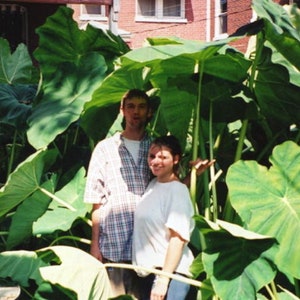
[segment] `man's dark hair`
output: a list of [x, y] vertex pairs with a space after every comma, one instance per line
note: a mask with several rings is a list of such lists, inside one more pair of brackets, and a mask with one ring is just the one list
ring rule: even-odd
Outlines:
[[146, 100], [147, 104], [149, 103], [149, 97], [146, 93], [145, 91], [138, 89], [129, 89], [123, 96], [121, 102], [121, 106], [122, 108], [126, 100], [134, 98], [141, 98]]

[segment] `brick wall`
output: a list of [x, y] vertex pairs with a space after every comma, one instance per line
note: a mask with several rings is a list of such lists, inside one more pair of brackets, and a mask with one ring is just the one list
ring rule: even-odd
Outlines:
[[176, 36], [182, 38], [194, 40], [205, 40], [206, 28], [206, 12], [202, 0], [187, 0], [185, 9], [187, 22], [185, 23], [177, 23], [157, 22], [153, 23], [147, 22], [132, 22], [135, 18], [135, 0], [128, 0], [126, 1], [121, 1], [121, 4], [119, 16], [119, 22], [118, 26], [119, 28], [130, 32], [132, 36], [132, 41], [131, 46], [134, 48], [141, 47], [147, 37], [170, 36]]
[[231, 1], [229, 0], [228, 3], [228, 34], [231, 34], [235, 32], [238, 28], [242, 26], [250, 23], [252, 16], [252, 14], [251, 1], [247, 0]]
[[[124, 30], [130, 34], [130, 38], [127, 42], [131, 48], [138, 48], [142, 46], [147, 37], [166, 37], [175, 36], [191, 40], [198, 40], [205, 41], [208, 35], [210, 40], [214, 40], [215, 28], [215, 1], [211, 0], [210, 3], [210, 19], [208, 20], [206, 9], [207, 0], [186, 0], [185, 12], [186, 22], [171, 23], [165, 22], [140, 22], [135, 21], [136, 11], [136, 0], [127, 0], [125, 1], [120, 1], [120, 10], [118, 16], [118, 27], [120, 30]], [[233, 34], [238, 28], [251, 22], [252, 15], [251, 0], [228, 0], [227, 7], [227, 14], [228, 18], [227, 22], [228, 26], [228, 35]], [[242, 52], [246, 51], [248, 40], [248, 38], [244, 38], [231, 44]], [[77, 5], [70, 5], [75, 10], [74, 19], [78, 21], [79, 9]], [[281, 4], [289, 1], [287, 0], [273, 0]]]
[[[242, 26], [249, 24], [252, 20], [251, 19], [253, 15], [252, 9], [251, 6], [251, 1], [247, 0], [232, 1], [228, 0], [228, 33], [229, 35], [233, 34], [236, 30]], [[245, 37], [234, 42], [230, 45], [241, 51], [244, 53], [246, 52], [248, 44], [249, 38]]]

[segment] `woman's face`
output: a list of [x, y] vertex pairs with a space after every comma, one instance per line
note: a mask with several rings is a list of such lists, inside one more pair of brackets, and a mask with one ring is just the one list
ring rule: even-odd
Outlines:
[[157, 177], [158, 181], [162, 182], [166, 182], [167, 181], [172, 180], [175, 175], [173, 169], [175, 164], [179, 163], [178, 162], [178, 155], [173, 156], [169, 148], [164, 146], [158, 146], [154, 144], [150, 146], [150, 147], [148, 155], [148, 164], [153, 174]]

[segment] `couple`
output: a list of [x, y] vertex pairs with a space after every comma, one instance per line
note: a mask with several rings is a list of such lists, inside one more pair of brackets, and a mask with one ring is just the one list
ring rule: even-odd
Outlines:
[[[145, 132], [145, 128], [152, 115], [149, 98], [144, 91], [134, 89], [129, 91], [123, 96], [120, 108], [125, 120], [125, 127], [122, 133], [117, 133], [113, 136], [98, 143], [93, 152], [89, 166], [84, 201], [93, 204], [92, 215], [92, 225], [91, 254], [102, 262], [113, 262], [132, 263], [146, 267], [157, 268], [170, 273], [177, 272], [184, 275], [189, 275], [188, 269], [193, 257], [187, 246], [193, 226], [193, 210], [187, 187], [178, 180], [177, 168], [181, 155], [181, 150], [178, 140], [172, 136], [164, 136], [151, 141]], [[113, 297], [124, 294], [130, 294], [140, 299], [178, 299], [183, 300], [189, 289], [188, 285], [175, 280], [169, 282], [169, 278], [150, 274], [137, 274], [133, 270], [110, 268], [108, 272], [113, 292]], [[199, 163], [198, 173], [201, 173], [214, 162], [203, 161]]]

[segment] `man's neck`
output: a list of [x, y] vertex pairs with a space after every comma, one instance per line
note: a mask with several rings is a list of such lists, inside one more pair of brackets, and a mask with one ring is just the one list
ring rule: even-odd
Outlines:
[[143, 138], [145, 134], [145, 130], [143, 129], [138, 131], [136, 130], [132, 131], [127, 129], [126, 131], [126, 129], [122, 132], [122, 136], [128, 139], [133, 140], [138, 140], [138, 141], [142, 139]]

